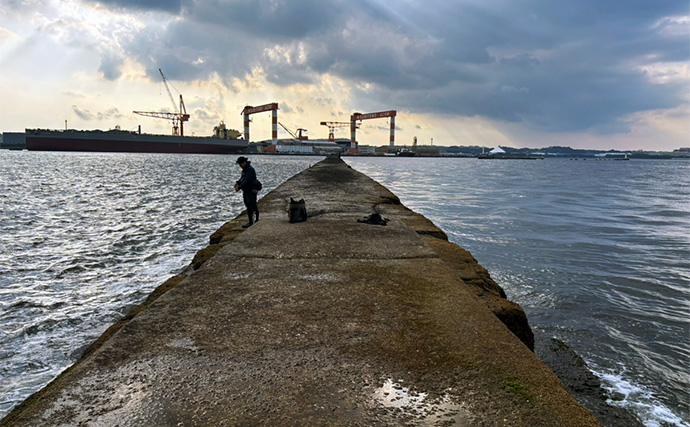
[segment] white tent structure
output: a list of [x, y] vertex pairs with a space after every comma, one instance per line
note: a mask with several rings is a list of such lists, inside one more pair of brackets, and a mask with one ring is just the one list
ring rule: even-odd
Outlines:
[[506, 152], [502, 149], [499, 147], [497, 147], [493, 149], [488, 153], [493, 154], [505, 154]]

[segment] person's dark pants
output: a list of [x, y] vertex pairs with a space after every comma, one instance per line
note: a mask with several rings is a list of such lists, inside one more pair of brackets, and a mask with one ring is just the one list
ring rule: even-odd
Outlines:
[[244, 203], [247, 209], [248, 220], [249, 224], [253, 224], [255, 220], [254, 219], [255, 216], [257, 222], [259, 219], [259, 213], [257, 203], [257, 194], [252, 191], [244, 191], [243, 194]]

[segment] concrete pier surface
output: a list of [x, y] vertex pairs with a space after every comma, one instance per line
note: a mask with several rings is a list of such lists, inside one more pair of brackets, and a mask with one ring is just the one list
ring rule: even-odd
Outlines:
[[[110, 329], [85, 354], [80, 361], [9, 414], [1, 424], [16, 426], [80, 425], [121, 426], [349, 425], [594, 426], [599, 422], [566, 391], [560, 381], [530, 350], [531, 332], [520, 307], [511, 302], [470, 254], [453, 244], [429, 220], [401, 205], [394, 193], [337, 159], [326, 159], [283, 183], [260, 201], [261, 221], [246, 230], [241, 228], [247, 217], [242, 215], [226, 224], [211, 236], [211, 245], [198, 253], [188, 271], [168, 280], [143, 304]], [[306, 200], [308, 222], [289, 224], [287, 212], [290, 198]], [[376, 212], [390, 220], [385, 227], [356, 221]]]

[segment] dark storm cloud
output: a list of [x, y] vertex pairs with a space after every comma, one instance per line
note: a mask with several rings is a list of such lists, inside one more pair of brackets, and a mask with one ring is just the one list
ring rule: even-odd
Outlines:
[[115, 55], [103, 55], [101, 58], [101, 64], [99, 68], [99, 72], [103, 74], [104, 78], [108, 80], [115, 80], [120, 77], [121, 73], [121, 69], [123, 62], [122, 58]]
[[175, 21], [165, 27], [151, 25], [142, 31], [133, 39], [125, 43], [125, 49], [146, 67], [147, 75], [153, 80], [160, 80], [159, 67], [169, 80], [186, 80], [203, 79], [215, 72], [226, 79], [226, 84], [230, 84], [229, 78], [247, 75], [258, 62], [257, 52], [263, 52], [263, 46], [252, 36], [241, 33], [234, 29], [211, 25], [192, 20]]
[[222, 1], [199, 1], [195, 2], [190, 12], [195, 18], [207, 22], [242, 30], [266, 39], [273, 40], [280, 38], [294, 39], [324, 32], [333, 27], [338, 20], [340, 15], [345, 13], [344, 3], [337, 1], [311, 0], [280, 0], [268, 1], [246, 0]]
[[95, 3], [99, 3], [108, 6], [114, 6], [120, 8], [127, 8], [143, 10], [152, 10], [163, 11], [175, 14], [181, 12], [183, 5], [189, 1], [186, 0], [99, 0], [90, 2]]
[[635, 67], [644, 65], [641, 58], [654, 56], [656, 61], [688, 61], [688, 37], [674, 38], [663, 37], [655, 26], [659, 19], [669, 16], [688, 14], [684, 2], [666, 2], [661, 6], [638, 1], [632, 10], [627, 2], [576, 2], [571, 3], [501, 2], [485, 7], [450, 7], [439, 4], [440, 15], [433, 6], [409, 11], [402, 16], [414, 16], [414, 24], [400, 32], [414, 40], [419, 29], [438, 40], [412, 64], [405, 64], [405, 58], [384, 52], [376, 54], [339, 49], [349, 55], [344, 65], [334, 66], [342, 75], [376, 83], [375, 92], [362, 93], [361, 98], [387, 100], [391, 106], [411, 106], [413, 111], [454, 113], [468, 116], [479, 115], [509, 121], [522, 121], [548, 131], [580, 131], [589, 129], [602, 133], [626, 131], [619, 119], [632, 112], [674, 107], [682, 103], [683, 84], [654, 85]]
[[[676, 22], [668, 17], [688, 16], [686, 1], [608, 1], [592, 0], [553, 2], [532, 0], [472, 2], [440, 1], [386, 3], [376, 0], [284, 0], [262, 1], [239, 0], [179, 1], [164, 10], [180, 10], [182, 19], [166, 27], [152, 27], [140, 32], [126, 49], [147, 67], [149, 75], [155, 78], [160, 65], [171, 79], [201, 79], [216, 71], [224, 79], [241, 78], [259, 65], [269, 81], [280, 86], [316, 81], [321, 73], [333, 74], [355, 85], [370, 83], [367, 91], [354, 91], [355, 109], [403, 109], [418, 113], [445, 113], [524, 122], [541, 130], [558, 131], [594, 130], [601, 133], [625, 131], [619, 119], [633, 112], [681, 106], [685, 87], [680, 84], [657, 85], [645, 78], [641, 68], [654, 62], [688, 61], [687, 21]], [[127, 0], [107, 2], [124, 7], [162, 9], [161, 3]]]

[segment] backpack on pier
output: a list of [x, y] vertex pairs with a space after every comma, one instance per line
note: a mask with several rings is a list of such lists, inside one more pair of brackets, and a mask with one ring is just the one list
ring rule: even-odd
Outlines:
[[288, 211], [290, 223], [302, 222], [307, 221], [307, 214], [306, 205], [304, 199], [297, 201], [290, 197], [289, 211]]

